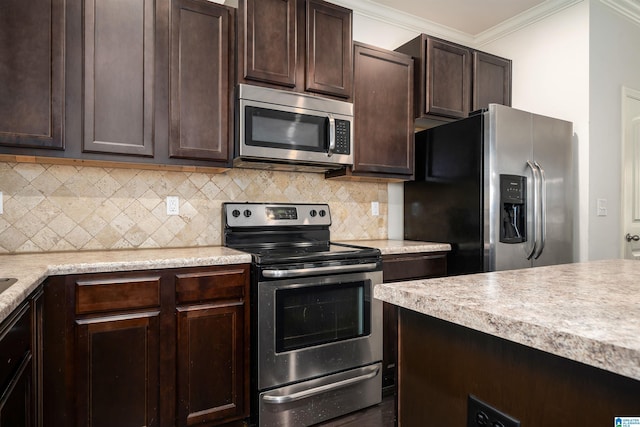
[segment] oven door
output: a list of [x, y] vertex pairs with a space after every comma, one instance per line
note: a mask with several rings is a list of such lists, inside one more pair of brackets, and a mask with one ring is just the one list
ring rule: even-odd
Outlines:
[[382, 360], [382, 302], [373, 298], [373, 285], [382, 282], [382, 271], [340, 274], [313, 277], [309, 277], [259, 282], [258, 290], [258, 389], [262, 390], [293, 383], [371, 364]]

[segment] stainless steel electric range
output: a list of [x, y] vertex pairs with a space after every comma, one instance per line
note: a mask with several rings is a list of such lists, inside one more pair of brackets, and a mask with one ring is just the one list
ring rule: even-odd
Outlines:
[[224, 246], [252, 253], [251, 318], [251, 356], [252, 422], [259, 426], [309, 426], [381, 402], [382, 316], [382, 302], [373, 299], [373, 285], [383, 282], [380, 250], [330, 242], [331, 215], [328, 204], [224, 203], [223, 208]]

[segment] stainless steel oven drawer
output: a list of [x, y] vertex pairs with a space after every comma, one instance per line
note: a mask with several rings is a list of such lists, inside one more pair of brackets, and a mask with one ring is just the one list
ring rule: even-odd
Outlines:
[[259, 427], [284, 426], [308, 426], [370, 406], [381, 403], [382, 363], [376, 363], [370, 365], [275, 389], [260, 393], [259, 398]]

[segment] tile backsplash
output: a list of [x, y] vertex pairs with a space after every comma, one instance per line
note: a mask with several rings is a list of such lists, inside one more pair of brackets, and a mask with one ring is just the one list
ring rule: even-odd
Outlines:
[[[221, 203], [229, 201], [283, 202], [325, 202], [329, 204], [332, 216], [331, 236], [332, 240], [387, 239], [387, 185], [382, 183], [350, 182], [326, 180], [322, 174], [235, 169], [222, 174], [71, 166], [24, 163], [0, 163], [0, 190], [4, 198], [4, 211], [0, 216], [0, 254], [59, 251], [208, 246], [221, 244]], [[166, 215], [165, 196], [178, 196], [180, 200], [180, 216]], [[371, 216], [371, 201], [379, 202], [379, 216]]]

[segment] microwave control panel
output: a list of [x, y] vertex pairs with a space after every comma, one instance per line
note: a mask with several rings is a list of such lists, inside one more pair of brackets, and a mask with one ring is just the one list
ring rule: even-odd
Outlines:
[[349, 121], [336, 119], [335, 122], [335, 142], [336, 146], [334, 152], [337, 154], [350, 154], [350, 125]]

